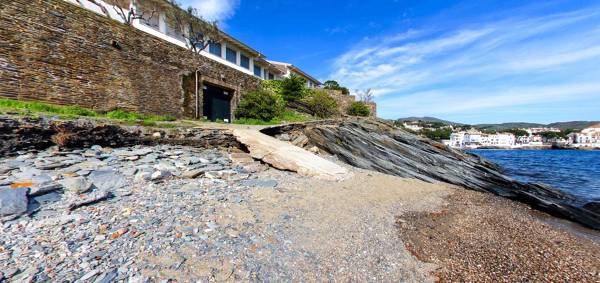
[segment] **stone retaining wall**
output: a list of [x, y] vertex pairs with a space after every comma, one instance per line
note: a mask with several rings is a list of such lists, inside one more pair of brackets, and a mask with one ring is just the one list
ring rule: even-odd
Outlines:
[[149, 114], [173, 115], [179, 117], [193, 117], [195, 113], [195, 70], [199, 70], [200, 76], [221, 83], [234, 90], [233, 107], [237, 104], [244, 90], [255, 88], [259, 83], [259, 79], [199, 55], [128, 26], [60, 0], [2, 0], [0, 6], [0, 97], [23, 100], [35, 100], [64, 105], [78, 105], [100, 111], [119, 109]]

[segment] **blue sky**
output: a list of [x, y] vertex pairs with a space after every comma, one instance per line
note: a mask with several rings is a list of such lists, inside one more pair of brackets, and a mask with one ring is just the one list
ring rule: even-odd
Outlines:
[[574, 120], [600, 120], [600, 1], [520, 1], [498, 0], [458, 1], [442, 0], [434, 1], [382, 0], [366, 1], [260, 0], [187, 0], [183, 4], [198, 7], [206, 17], [220, 21], [222, 27], [229, 33], [265, 54], [269, 59], [290, 62], [322, 80], [335, 79], [352, 90], [372, 88], [375, 92], [380, 118], [396, 118], [410, 116], [432, 116], [464, 123], [489, 123], [514, 121], [547, 122]]

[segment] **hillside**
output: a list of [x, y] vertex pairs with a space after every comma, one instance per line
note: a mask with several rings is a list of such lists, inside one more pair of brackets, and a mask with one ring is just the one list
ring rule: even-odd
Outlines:
[[544, 127], [547, 125], [535, 123], [519, 122], [508, 122], [510, 123], [492, 124], [480, 124], [474, 125], [475, 128], [485, 130], [491, 130], [500, 131], [517, 128], [529, 128]]
[[[500, 131], [517, 128], [551, 127], [558, 128], [562, 130], [573, 129], [583, 129], [592, 125], [600, 123], [600, 121], [569, 121], [565, 122], [556, 122], [548, 124], [535, 123], [523, 122], [511, 122], [494, 124], [490, 123], [482, 124], [476, 124], [472, 127], [483, 130], [489, 130]], [[433, 117], [407, 117], [403, 118], [397, 119], [397, 121], [413, 121], [436, 122], [443, 123], [449, 125], [464, 125], [466, 124], [454, 122]]]
[[592, 125], [600, 123], [600, 121], [571, 121], [569, 122], [559, 122], [548, 124], [548, 127], [554, 127], [559, 128], [563, 130], [568, 129], [583, 129], [592, 126]]
[[463, 125], [465, 124], [445, 120], [433, 117], [407, 117], [405, 118], [401, 118], [397, 119], [397, 121], [408, 122], [419, 121], [435, 123], [442, 123], [450, 125]]

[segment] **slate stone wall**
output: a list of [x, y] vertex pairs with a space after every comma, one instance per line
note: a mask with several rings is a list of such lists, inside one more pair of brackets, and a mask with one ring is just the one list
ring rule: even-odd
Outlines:
[[126, 25], [61, 0], [2, 0], [0, 4], [0, 97], [24, 100], [35, 100], [64, 105], [78, 105], [100, 111], [119, 109], [149, 114], [173, 115], [179, 117], [193, 117], [195, 113], [195, 70], [199, 70], [199, 77], [210, 79], [211, 83], [220, 82], [235, 90], [232, 106], [236, 105], [244, 91], [259, 86], [259, 79], [199, 55]]

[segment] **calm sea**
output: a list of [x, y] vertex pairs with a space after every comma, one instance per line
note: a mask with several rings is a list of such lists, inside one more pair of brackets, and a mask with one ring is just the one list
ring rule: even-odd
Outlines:
[[560, 150], [471, 150], [470, 152], [481, 156], [500, 165], [505, 169], [505, 173], [517, 180], [524, 182], [534, 182], [547, 184], [553, 187], [573, 194], [587, 200], [600, 199], [600, 151]]

